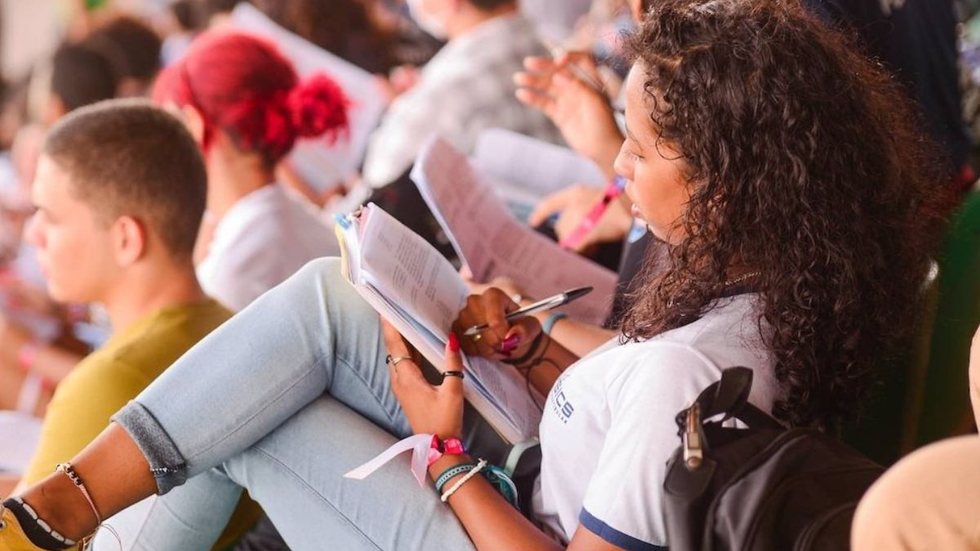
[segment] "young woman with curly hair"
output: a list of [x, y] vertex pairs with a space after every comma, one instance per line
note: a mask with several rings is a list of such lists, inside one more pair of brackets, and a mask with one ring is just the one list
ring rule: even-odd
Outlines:
[[[622, 336], [580, 360], [543, 334], [537, 321], [526, 317], [509, 324], [503, 314], [516, 306], [498, 289], [470, 298], [454, 329], [488, 321], [478, 339], [449, 337], [446, 370], [460, 370], [459, 350], [492, 357], [544, 358], [528, 375], [547, 396], [540, 428], [542, 461], [531, 499], [513, 508], [477, 470], [476, 455], [500, 461], [501, 447], [484, 423], [463, 413], [462, 382], [454, 376], [433, 387], [423, 378], [407, 344], [350, 290], [343, 293], [338, 260], [317, 261], [259, 300], [178, 361], [72, 463], [93, 503], [61, 471], [7, 504], [0, 540], [30, 550], [22, 529], [41, 542], [46, 535], [25, 504], [51, 528], [75, 540], [95, 529], [98, 519], [156, 491], [166, 511], [151, 522], [154, 547], [188, 549], [208, 546], [216, 519], [227, 513], [243, 485], [264, 508], [292, 547], [455, 549], [656, 549], [667, 544], [660, 502], [665, 461], [677, 444], [673, 416], [730, 365], [748, 365], [757, 375], [750, 401], [791, 425], [829, 425], [858, 404], [876, 363], [898, 343], [915, 317], [919, 287], [929, 267], [926, 224], [931, 176], [927, 144], [914, 132], [913, 119], [892, 83], [839, 36], [802, 11], [795, 0], [660, 0], [629, 42], [637, 58], [627, 81], [627, 138], [615, 163], [637, 214], [671, 248], [666, 271], [650, 273], [622, 327]], [[412, 432], [463, 440], [470, 454], [444, 455], [428, 467], [433, 480], [454, 466], [441, 488], [448, 507], [429, 489], [419, 489], [406, 468], [388, 468], [359, 483], [340, 475]]]

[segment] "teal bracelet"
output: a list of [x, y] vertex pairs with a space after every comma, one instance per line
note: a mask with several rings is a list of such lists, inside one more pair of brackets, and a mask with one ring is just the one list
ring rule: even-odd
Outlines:
[[511, 478], [503, 468], [493, 465], [488, 465], [481, 474], [495, 487], [510, 504], [516, 508], [519, 508], [517, 488]]
[[[500, 467], [488, 464], [481, 473], [502, 495], [511, 505], [518, 508], [518, 495], [516, 486], [505, 470]], [[447, 468], [436, 478], [435, 485], [436, 492], [441, 495], [444, 487], [450, 480], [457, 476], [471, 471], [478, 466], [474, 463], [466, 463]]]
[[476, 463], [466, 463], [447, 468], [436, 478], [435, 487], [437, 493], [442, 494], [443, 488], [448, 481], [458, 475], [468, 472], [476, 467]]
[[542, 332], [545, 334], [550, 336], [550, 334], [555, 324], [559, 321], [568, 317], [567, 313], [559, 312], [551, 312], [545, 320], [542, 326]]

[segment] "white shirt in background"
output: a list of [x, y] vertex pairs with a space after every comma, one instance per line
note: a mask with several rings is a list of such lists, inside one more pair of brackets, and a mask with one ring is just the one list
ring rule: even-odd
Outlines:
[[615, 340], [568, 368], [553, 387], [547, 399], [540, 428], [542, 463], [533, 498], [534, 516], [563, 541], [568, 542], [580, 524], [623, 549], [665, 549], [667, 545], [661, 501], [667, 461], [680, 443], [674, 416], [693, 402], [705, 387], [720, 379], [724, 367], [743, 366], [753, 369], [755, 377], [749, 400], [764, 411], [770, 411], [778, 388], [773, 375], [772, 359], [760, 341], [754, 307], [758, 305], [758, 294], [746, 294], [719, 300], [715, 307], [697, 321], [642, 342], [619, 345]]
[[364, 181], [373, 188], [384, 186], [402, 175], [413, 163], [423, 143], [433, 134], [438, 134], [467, 154], [472, 151], [481, 132], [489, 128], [503, 128], [553, 143], [563, 143], [559, 131], [540, 111], [522, 104], [514, 96], [513, 74], [523, 68], [523, 58], [532, 55], [547, 55], [547, 50], [537, 37], [533, 24], [520, 14], [496, 16], [447, 43], [422, 69], [417, 84], [394, 101], [370, 139], [362, 172]]
[[285, 280], [313, 258], [339, 255], [339, 246], [332, 230], [319, 220], [312, 211], [291, 197], [277, 184], [271, 184], [255, 191], [238, 201], [218, 222], [206, 258], [197, 266], [197, 275], [205, 292], [233, 311], [239, 311], [263, 293]]

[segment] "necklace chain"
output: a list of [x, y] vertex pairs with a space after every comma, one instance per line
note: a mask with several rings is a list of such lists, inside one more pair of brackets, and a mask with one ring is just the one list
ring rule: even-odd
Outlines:
[[755, 272], [750, 272], [724, 282], [724, 287], [729, 287], [737, 284], [747, 280], [754, 277], [761, 275], [761, 271], [753, 271]]

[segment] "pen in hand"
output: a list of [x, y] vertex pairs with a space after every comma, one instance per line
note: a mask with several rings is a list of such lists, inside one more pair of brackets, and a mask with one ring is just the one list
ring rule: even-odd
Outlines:
[[[564, 66], [574, 74], [576, 78], [588, 86], [594, 91], [604, 96], [606, 95], [605, 88], [601, 81], [595, 78], [573, 60], [571, 60]], [[546, 40], [544, 42], [552, 57], [556, 59], [566, 54], [568, 52], [556, 43]]]
[[596, 203], [592, 207], [586, 214], [572, 232], [558, 242], [560, 247], [570, 250], [574, 250], [578, 248], [589, 234], [596, 226], [603, 215], [606, 211], [610, 203], [622, 193], [626, 184], [625, 179], [617, 175], [607, 186], [601, 199]]
[[[528, 315], [542, 311], [553, 309], [566, 304], [591, 292], [593, 288], [589, 286], [569, 290], [544, 299], [509, 313], [504, 317], [509, 321]], [[469, 327], [463, 334], [465, 336], [473, 336], [490, 327], [488, 323]]]

